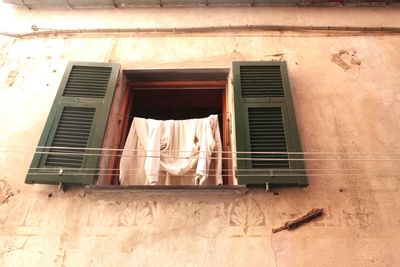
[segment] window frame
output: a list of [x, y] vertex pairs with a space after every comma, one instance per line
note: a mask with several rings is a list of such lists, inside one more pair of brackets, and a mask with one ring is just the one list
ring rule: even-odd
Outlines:
[[[185, 88], [204, 90], [223, 90], [222, 95], [222, 110], [226, 111], [230, 110], [230, 106], [228, 94], [228, 72], [224, 80], [219, 79], [187, 80], [175, 80], [171, 79], [166, 81], [129, 81], [126, 74], [128, 72], [142, 71], [138, 69], [122, 70], [119, 77], [120, 81], [114, 95], [113, 104], [109, 115], [107, 131], [103, 141], [103, 147], [107, 147], [111, 144], [116, 150], [113, 156], [109, 156], [107, 151], [103, 151], [99, 161], [100, 171], [96, 183], [97, 186], [112, 185], [118, 185], [117, 172], [107, 174], [103, 169], [111, 169], [115, 170], [119, 169], [120, 156], [124, 147], [128, 132], [129, 115], [132, 108], [132, 99], [134, 90], [153, 89], [159, 90], [178, 89], [186, 90]], [[223, 138], [223, 151], [228, 152], [223, 154], [223, 158], [231, 155], [231, 141], [229, 128], [230, 120], [229, 112], [222, 112], [223, 116], [223, 127], [221, 127]], [[235, 185], [232, 169], [232, 159], [223, 159], [223, 164], [227, 169], [224, 175], [227, 177], [225, 185]], [[183, 70], [161, 70], [153, 69], [154, 72], [163, 71], [174, 73], [178, 73]], [[221, 71], [227, 69], [214, 69], [215, 71]], [[193, 71], [200, 71], [196, 69], [190, 69]], [[119, 125], [114, 125], [117, 120]], [[205, 69], [210, 71], [214, 70], [212, 69]], [[184, 71], [189, 71], [186, 68]]]

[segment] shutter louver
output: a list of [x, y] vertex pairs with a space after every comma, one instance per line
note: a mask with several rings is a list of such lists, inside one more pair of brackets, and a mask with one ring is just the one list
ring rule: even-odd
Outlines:
[[298, 132], [289, 82], [285, 62], [233, 62], [234, 86], [236, 141], [238, 156], [238, 184], [255, 185], [263, 185], [267, 183], [272, 186], [304, 186], [308, 185]]
[[280, 70], [280, 66], [240, 66], [241, 87], [241, 91], [242, 97], [248, 98], [249, 97], [284, 97], [284, 91], [282, 79], [282, 75]]
[[64, 149], [61, 147], [75, 148], [83, 148], [87, 147], [96, 109], [94, 108], [88, 108], [66, 107], [63, 110], [52, 144], [52, 147], [57, 147], [49, 149], [49, 154], [47, 157], [45, 165], [49, 166], [81, 168], [84, 157], [82, 154], [82, 150], [76, 149]]
[[101, 148], [105, 130], [119, 72], [119, 64], [98, 63], [71, 62], [67, 67], [41, 137], [28, 174], [26, 178], [26, 183], [34, 183], [57, 184], [61, 182], [69, 184], [92, 184], [96, 176], [95, 171], [89, 171], [97, 168], [99, 154], [98, 150], [92, 150], [87, 148]]
[[63, 96], [72, 97], [102, 98], [105, 96], [108, 84], [110, 78], [110, 74], [112, 69], [109, 67], [80, 66], [79, 66], [73, 66], [67, 83], [64, 91]]
[[[287, 152], [287, 149], [284, 126], [282, 118], [282, 113], [280, 108], [271, 107], [273, 108], [249, 108], [248, 112], [249, 122], [250, 146], [252, 152]], [[251, 154], [251, 158], [256, 159], [251, 161], [253, 168], [289, 168], [289, 162], [280, 159], [288, 158], [287, 154], [276, 153], [278, 154]], [[274, 160], [268, 161], [267, 158], [276, 159], [280, 160]], [[263, 160], [257, 160], [258, 159], [265, 159]]]

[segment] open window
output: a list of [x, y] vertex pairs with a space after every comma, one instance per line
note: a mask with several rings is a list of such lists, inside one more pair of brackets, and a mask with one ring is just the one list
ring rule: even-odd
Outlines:
[[26, 179], [28, 183], [118, 185], [119, 161], [133, 116], [165, 120], [170, 119], [182, 119], [206, 117], [211, 114], [218, 114], [223, 146], [223, 170], [224, 184], [230, 185], [239, 184], [261, 186], [306, 186], [307, 182], [286, 67], [285, 62], [234, 62], [231, 74], [228, 79], [229, 69], [140, 70], [129, 70], [119, 71], [119, 64], [70, 62], [66, 70]]
[[[176, 70], [132, 70], [124, 72], [125, 80], [125, 93], [123, 97], [126, 103], [126, 110], [122, 124], [123, 128], [121, 135], [120, 149], [123, 148], [132, 121], [135, 117], [156, 119], [157, 120], [182, 120], [208, 117], [210, 115], [218, 115], [218, 118], [223, 151], [230, 151], [229, 138], [227, 134], [229, 107], [227, 100], [227, 92], [226, 88], [229, 69], [178, 69]], [[229, 159], [226, 157], [222, 161], [222, 175], [224, 184], [233, 184]], [[105, 181], [98, 180], [102, 184], [118, 184], [118, 175], [112, 175], [112, 177], [104, 175]], [[118, 157], [113, 161], [115, 162], [114, 169], [121, 165], [117, 164], [122, 157]], [[109, 117], [116, 116], [112, 112]]]

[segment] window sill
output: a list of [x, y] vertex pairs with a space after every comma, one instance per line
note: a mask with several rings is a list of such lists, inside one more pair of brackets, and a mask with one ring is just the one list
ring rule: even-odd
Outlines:
[[243, 192], [247, 191], [246, 185], [207, 185], [203, 186], [189, 185], [154, 185], [156, 186], [148, 185], [132, 185], [128, 186], [112, 185], [90, 185], [85, 188], [89, 191], [105, 191], [110, 192], [133, 191], [147, 192], [152, 191], [192, 191], [192, 192], [196, 191], [200, 192], [209, 191], [232, 191]]

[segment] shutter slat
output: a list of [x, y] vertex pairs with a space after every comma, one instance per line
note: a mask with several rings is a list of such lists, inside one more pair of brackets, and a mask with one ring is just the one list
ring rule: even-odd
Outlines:
[[[92, 126], [95, 115], [95, 108], [65, 107], [63, 111], [51, 146], [64, 147], [75, 147], [86, 148], [89, 139]], [[75, 167], [82, 167], [84, 157], [81, 155], [73, 155], [69, 149], [55, 149], [51, 148], [50, 153], [47, 158], [45, 165], [49, 166], [66, 167], [70, 167], [72, 163]], [[68, 153], [69, 154], [62, 155], [51, 153], [56, 152]]]
[[251, 97], [283, 97], [285, 96], [280, 67], [279, 65], [273, 66], [256, 66], [258, 67], [244, 65], [246, 66], [240, 66], [240, 73], [241, 93], [242, 97], [248, 98]]
[[[263, 151], [269, 150], [283, 152], [287, 152], [287, 148], [285, 132], [281, 108], [279, 107], [264, 107], [260, 108], [249, 108], [248, 110], [250, 142], [251, 151], [259, 150]], [[254, 168], [289, 168], [289, 161], [277, 162], [279, 161], [262, 161], [252, 160], [251, 163]], [[271, 158], [277, 155], [266, 154], [264, 155], [255, 154], [251, 154], [252, 158]], [[272, 131], [275, 135], [261, 134], [263, 133], [267, 133]], [[282, 158], [286, 157], [282, 154]]]
[[100, 98], [104, 98], [105, 96], [110, 78], [110, 74], [112, 69], [111, 67], [95, 67], [75, 65], [73, 66], [69, 77], [64, 91], [62, 96], [71, 97]]

